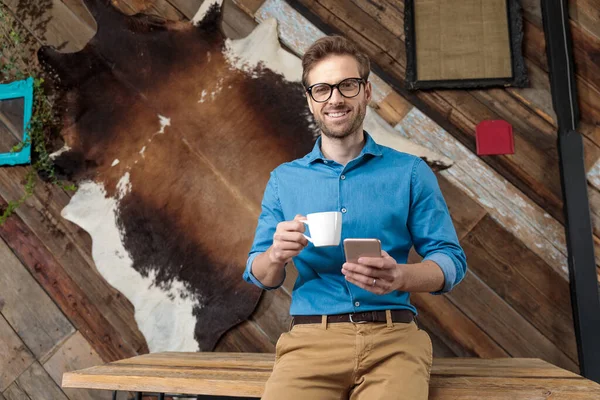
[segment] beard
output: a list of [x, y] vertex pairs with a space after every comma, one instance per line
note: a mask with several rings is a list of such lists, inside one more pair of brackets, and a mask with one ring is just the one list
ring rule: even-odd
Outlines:
[[[366, 113], [367, 102], [365, 101], [358, 104], [354, 110], [355, 114], [353, 118], [341, 124], [329, 123], [325, 122], [326, 117], [319, 115], [314, 115], [317, 126], [325, 136], [331, 139], [343, 139], [351, 135], [357, 131], [361, 129]], [[333, 108], [326, 111], [328, 112], [334, 112], [338, 109]], [[339, 108], [339, 110], [345, 110], [348, 108]]]

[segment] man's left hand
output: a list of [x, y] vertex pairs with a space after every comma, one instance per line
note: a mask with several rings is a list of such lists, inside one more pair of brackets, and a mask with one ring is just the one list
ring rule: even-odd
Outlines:
[[381, 295], [389, 293], [400, 288], [402, 283], [402, 268], [388, 253], [382, 250], [382, 257], [362, 257], [358, 259], [358, 263], [344, 263], [342, 267], [342, 272], [345, 276], [347, 281], [373, 293]]

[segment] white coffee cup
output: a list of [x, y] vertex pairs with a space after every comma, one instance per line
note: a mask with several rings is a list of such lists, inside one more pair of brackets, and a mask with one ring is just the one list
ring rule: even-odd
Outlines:
[[311, 237], [304, 235], [304, 237], [316, 247], [329, 246], [335, 246], [339, 245], [341, 239], [342, 217], [342, 212], [332, 211], [330, 212], [307, 213], [306, 220], [300, 220], [309, 227]]

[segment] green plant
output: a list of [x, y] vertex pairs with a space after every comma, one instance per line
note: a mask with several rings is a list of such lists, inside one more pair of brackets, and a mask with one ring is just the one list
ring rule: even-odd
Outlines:
[[[32, 116], [27, 131], [29, 136], [28, 141], [31, 145], [32, 153], [32, 163], [24, 180], [24, 193], [22, 197], [16, 200], [11, 200], [0, 212], [0, 226], [4, 223], [9, 216], [28, 198], [32, 195], [37, 181], [36, 176], [41, 175], [48, 181], [67, 190], [76, 190], [75, 186], [71, 184], [65, 184], [58, 179], [48, 150], [50, 139], [59, 126], [53, 111], [53, 100], [47, 94], [44, 86], [45, 80], [45, 74], [37, 62], [35, 55], [36, 41], [4, 4], [0, 2], [0, 83], [23, 79], [29, 76], [34, 77], [34, 95]], [[20, 151], [28, 142], [22, 142], [13, 147], [12, 151]]]

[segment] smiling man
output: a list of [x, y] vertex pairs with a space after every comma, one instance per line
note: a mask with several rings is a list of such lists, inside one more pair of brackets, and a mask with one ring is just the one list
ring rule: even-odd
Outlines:
[[[279, 288], [284, 281], [286, 265], [293, 260], [299, 274], [292, 293], [291, 314], [293, 318], [292, 330], [281, 335], [277, 343], [274, 370], [266, 385], [263, 399], [427, 399], [432, 356], [431, 338], [413, 321], [418, 311], [410, 302], [410, 292], [446, 293], [461, 281], [466, 271], [466, 258], [460, 246], [446, 205], [433, 172], [420, 158], [376, 144], [363, 127], [366, 109], [372, 95], [369, 59], [346, 39], [338, 36], [330, 36], [317, 40], [303, 56], [303, 84], [306, 89], [308, 105], [322, 133], [313, 150], [303, 158], [281, 165], [272, 172], [264, 194], [261, 214], [243, 278], [267, 290]], [[342, 214], [342, 238], [376, 238], [381, 241], [382, 257], [359, 258], [357, 263], [345, 262], [343, 246], [315, 247], [303, 236], [305, 214], [339, 210]], [[411, 246], [425, 259], [419, 264], [406, 264]]]

